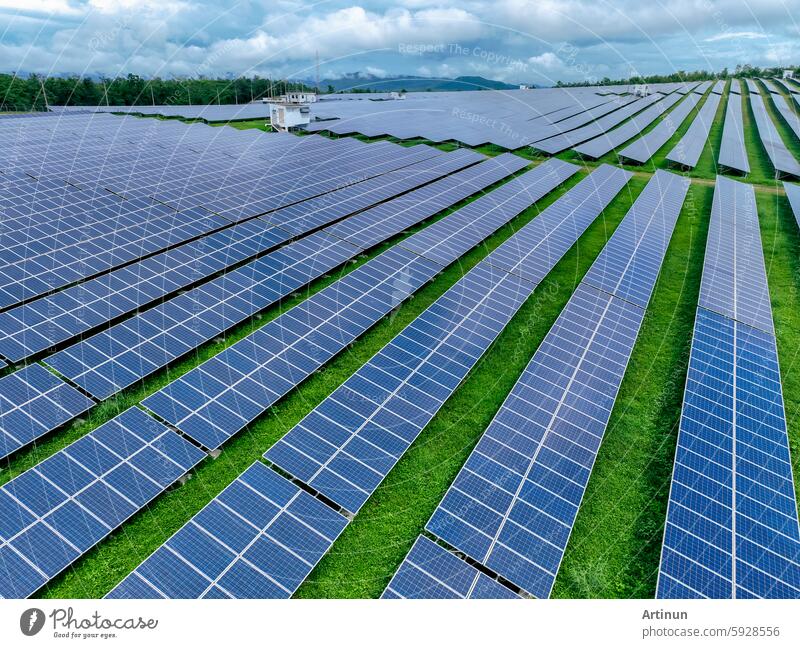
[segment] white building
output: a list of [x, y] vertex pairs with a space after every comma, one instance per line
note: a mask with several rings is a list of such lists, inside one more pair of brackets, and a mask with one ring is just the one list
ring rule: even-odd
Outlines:
[[794, 79], [794, 70], [787, 69], [783, 71], [783, 79]]
[[647, 84], [636, 84], [633, 89], [633, 95], [640, 97], [644, 97], [649, 96], [650, 92]]
[[310, 109], [308, 105], [275, 101], [269, 103], [271, 127], [275, 130], [280, 131], [287, 131], [300, 126], [309, 124], [310, 120]]

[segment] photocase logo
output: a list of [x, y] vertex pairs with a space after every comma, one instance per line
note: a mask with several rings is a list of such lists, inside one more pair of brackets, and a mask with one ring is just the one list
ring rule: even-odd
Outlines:
[[23, 612], [20, 618], [20, 628], [23, 634], [27, 636], [33, 636], [40, 632], [44, 625], [45, 621], [45, 615], [43, 611], [37, 608], [31, 608]]

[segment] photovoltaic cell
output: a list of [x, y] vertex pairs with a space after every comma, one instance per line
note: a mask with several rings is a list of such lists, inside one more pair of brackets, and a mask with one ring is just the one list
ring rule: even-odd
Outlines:
[[718, 176], [715, 190], [705, 256], [699, 303], [703, 307], [767, 332], [773, 332], [773, 327], [769, 291], [764, 263], [754, 188], [750, 185]]
[[702, 93], [698, 94], [694, 92], [687, 95], [685, 99], [673, 110], [666, 115], [653, 129], [621, 150], [619, 156], [635, 163], [643, 164], [649, 160], [674, 134], [681, 126], [690, 113], [700, 101]]
[[526, 161], [510, 154], [487, 161], [367, 210], [288, 245], [115, 326], [47, 358], [47, 363], [97, 397], [106, 398], [139, 380], [247, 318], [255, 314], [369, 247], [432, 215], [527, 165]]
[[109, 593], [106, 598], [176, 598], [180, 599], [213, 598], [289, 598], [326, 552], [347, 524], [347, 519], [261, 463], [257, 462], [252, 465]]
[[657, 592], [658, 598], [800, 598], [800, 535], [779, 370], [753, 187], [718, 177], [686, 385], [663, 544]]
[[680, 94], [674, 93], [665, 97], [618, 127], [574, 148], [574, 150], [584, 156], [596, 159], [604, 155], [623, 144], [637, 135], [648, 126], [659, 118], [682, 98]]
[[[146, 399], [144, 405], [208, 448], [216, 448], [263, 412], [277, 400], [369, 328], [455, 259], [460, 252], [447, 259], [437, 256], [443, 264], [430, 262], [428, 250], [440, 250], [439, 240], [435, 240], [413, 252], [408, 248], [416, 249], [415, 238], [424, 239], [427, 230], [423, 230], [364, 265]], [[550, 161], [496, 189], [502, 195], [524, 194], [532, 204], [578, 169], [560, 161]], [[481, 222], [481, 213], [467, 228], [459, 226], [454, 230], [472, 240], [473, 247], [489, 233]], [[447, 228], [449, 222], [460, 223], [460, 210], [437, 222], [436, 227]], [[507, 223], [524, 207], [515, 201], [513, 209], [505, 210]], [[490, 209], [485, 215], [496, 229], [502, 224]], [[470, 205], [490, 200], [488, 194]]]
[[[510, 239], [512, 245], [496, 250], [476, 266], [264, 454], [266, 458], [349, 511], [357, 512], [510, 320], [539, 282], [604, 208], [631, 177], [625, 172], [605, 167], [595, 172], [601, 180], [585, 179]], [[513, 253], [525, 248], [525, 255], [514, 259]], [[573, 209], [563, 210], [562, 202]]]
[[489, 599], [518, 598], [516, 593], [479, 571], [474, 567], [424, 536], [419, 536], [384, 592], [381, 598], [430, 599]]
[[714, 92], [707, 97], [688, 130], [675, 147], [669, 152], [666, 159], [677, 164], [693, 169], [697, 164], [708, 139], [711, 127], [718, 111], [722, 96]]
[[744, 140], [742, 104], [742, 98], [738, 93], [734, 94], [733, 88], [737, 86], [738, 80], [734, 79], [731, 91], [728, 100], [719, 154], [719, 164], [733, 170], [746, 174], [750, 173], [750, 167]]
[[759, 94], [750, 93], [750, 100], [760, 139], [777, 174], [782, 175], [787, 175], [800, 178], [800, 164], [786, 146], [766, 108], [763, 97]]
[[32, 594], [139, 510], [203, 459], [205, 454], [139, 409], [131, 408], [0, 487], [0, 598], [23, 598]]
[[657, 591], [657, 598], [800, 598], [800, 533], [775, 342], [773, 335], [700, 307], [697, 312], [668, 509]]
[[92, 407], [94, 402], [40, 365], [34, 363], [0, 379], [0, 459], [6, 456], [50, 432]]
[[689, 186], [689, 179], [659, 169], [636, 200], [623, 221], [614, 233], [584, 278], [584, 282], [637, 305], [643, 309], [647, 306], [665, 253]]
[[[426, 530], [537, 598], [549, 596], [586, 488], [665, 250], [664, 237], [668, 241], [689, 182], [676, 176], [678, 184], [654, 177], [637, 200], [602, 252], [586, 275], [603, 277], [604, 290], [583, 280], [560, 315], [427, 524]], [[628, 285], [625, 257], [635, 258], [644, 249], [653, 261], [656, 273], [644, 271], [634, 294], [646, 300], [641, 304], [627, 298], [633, 293], [617, 287]], [[619, 259], [616, 285], [606, 259]], [[632, 244], [628, 231], [640, 230], [639, 244]], [[668, 202], [653, 196], [658, 194], [668, 195]], [[653, 219], [643, 217], [649, 210]], [[638, 224], [633, 229], [625, 221]]]
[[791, 207], [799, 227], [800, 225], [800, 185], [784, 183], [784, 187]]

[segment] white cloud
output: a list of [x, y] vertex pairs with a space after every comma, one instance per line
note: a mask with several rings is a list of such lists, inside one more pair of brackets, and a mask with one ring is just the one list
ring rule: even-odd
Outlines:
[[[615, 76], [626, 73], [632, 62], [644, 73], [728, 66], [747, 62], [758, 65], [781, 63], [796, 56], [790, 40], [800, 34], [797, 15], [789, 7], [798, 0], [663, 0], [652, 2], [637, 0], [334, 0], [310, 5], [298, 0], [84, 0], [0, 0], [0, 71], [139, 73], [145, 75], [281, 74], [312, 78], [317, 51], [324, 68], [333, 75], [374, 68], [387, 76], [412, 72], [441, 76], [476, 74], [509, 81], [528, 81], [527, 72], [554, 79], [584, 78], [589, 74]], [[452, 45], [494, 54], [494, 59], [454, 53]], [[420, 56], [401, 55], [401, 46], [419, 47]]]
[[739, 32], [725, 32], [714, 35], [705, 39], [705, 42], [717, 42], [727, 40], [748, 40], [768, 38], [768, 35], [762, 32], [741, 31]]

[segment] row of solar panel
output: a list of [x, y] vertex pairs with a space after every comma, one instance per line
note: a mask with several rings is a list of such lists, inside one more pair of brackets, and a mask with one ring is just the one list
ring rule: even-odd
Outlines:
[[[539, 597], [549, 596], [598, 451], [655, 282], [689, 184], [687, 179], [659, 171], [640, 195], [571, 298], [427, 524], [430, 533], [526, 593]], [[422, 594], [415, 583], [395, 583], [408, 565], [404, 562], [388, 589], [409, 598]]]
[[688, 168], [694, 168], [697, 164], [707, 141], [722, 98], [722, 94], [714, 92], [707, 97], [688, 130], [666, 157], [667, 160]]
[[659, 598], [800, 598], [800, 531], [782, 393], [779, 366], [753, 187], [718, 177], [703, 273], [701, 297], [696, 317], [662, 550], [657, 593]]
[[[396, 279], [399, 267], [394, 261], [398, 258], [406, 257], [410, 277], [415, 275], [423, 277], [423, 283], [433, 277], [441, 267], [396, 245], [377, 259], [378, 263], [369, 262], [359, 270], [370, 267], [368, 276], [374, 277], [376, 271], [384, 273], [384, 284]], [[530, 173], [524, 182], [516, 183], [516, 191], [503, 193], [495, 201], [495, 208], [499, 208], [513, 199], [514, 195], [525, 193], [530, 196], [546, 193], [549, 186], [554, 186], [570, 175], [575, 172], [576, 168], [563, 162], [550, 162]], [[14, 563], [7, 563], [12, 566], [0, 574], [1, 593], [11, 592], [15, 595], [24, 595], [37, 588], [56, 571], [55, 566], [49, 573], [39, 572], [37, 578], [25, 576], [18, 572]], [[352, 283], [351, 278], [359, 274], [358, 269], [337, 283], [341, 288], [341, 294], [353, 299], [357, 297], [355, 290], [361, 289], [367, 299], [363, 302], [372, 309], [371, 314], [379, 316], [373, 307], [378, 302], [368, 298], [374, 294], [375, 284], [366, 282], [362, 279]], [[448, 229], [445, 222], [449, 220], [462, 227], [466, 227], [468, 222], [482, 215], [482, 211], [473, 209], [453, 213], [439, 222], [445, 225], [439, 226], [443, 236]], [[492, 162], [486, 175], [490, 177], [493, 173], [501, 178], [517, 169], [519, 163], [511, 159], [504, 157]], [[59, 552], [58, 538], [49, 535], [41, 541], [40, 551]], [[390, 296], [392, 305], [397, 304], [408, 295], [408, 292], [400, 292], [394, 283], [395, 289]], [[138, 409], [134, 409], [128, 416], [144, 417], [137, 425], [146, 425], [141, 421], [147, 421], [163, 427]], [[479, 242], [480, 238], [487, 235], [499, 225], [493, 221], [490, 227], [476, 228], [480, 233], [472, 244]], [[291, 310], [276, 321], [287, 321], [304, 307], [308, 309], [307, 303]], [[484, 209], [488, 209], [487, 220], [491, 220], [491, 202], [483, 199], [474, 202], [483, 202]], [[61, 567], [80, 555], [80, 553], [67, 552], [67, 563], [58, 563]], [[38, 470], [38, 467], [21, 475], [17, 480], [32, 479], [27, 475]], [[356, 322], [365, 328], [369, 325], [363, 318], [356, 318]], [[258, 356], [249, 355], [241, 356], [249, 362], [254, 362], [251, 358], [258, 360]], [[291, 372], [285, 371], [274, 375], [291, 377]], [[307, 312], [319, 313], [318, 307], [313, 306]], [[91, 442], [87, 437], [73, 445]], [[181, 439], [181, 443], [185, 443], [201, 456], [197, 449]], [[84, 552], [94, 542], [87, 542], [83, 548]], [[41, 510], [38, 517], [46, 518], [46, 512]], [[138, 501], [128, 494], [127, 501]], [[417, 283], [412, 280], [408, 283], [416, 288]], [[485, 180], [480, 178], [471, 180], [479, 183]], [[126, 515], [134, 512], [125, 508]], [[475, 191], [474, 187], [466, 192], [468, 193]], [[253, 396], [253, 390], [245, 392]], [[532, 203], [536, 198], [528, 198]], [[69, 452], [71, 446], [63, 452]], [[456, 252], [456, 259], [461, 252]], [[98, 532], [98, 539], [103, 536]], [[302, 501], [297, 506], [303, 506]], [[496, 191], [502, 191], [502, 187]], [[146, 498], [139, 501], [147, 501]]]
[[137, 211], [138, 217], [128, 224], [115, 223], [110, 232], [50, 251], [38, 253], [33, 249], [32, 254], [18, 262], [5, 267], [0, 272], [0, 306], [9, 306], [108, 270], [229, 225], [229, 220], [236, 221], [319, 195], [364, 179], [405, 165], [409, 154], [394, 150], [391, 155], [378, 150], [374, 155], [364, 151], [349, 164], [340, 163], [332, 166], [322, 180], [297, 188], [298, 174], [286, 179], [286, 187], [270, 178], [270, 190], [259, 191], [257, 204], [247, 199], [246, 192], [241, 192], [235, 202], [240, 211], [232, 218], [224, 219], [207, 211], [201, 207], [187, 207], [176, 213], [164, 205], [154, 204]]
[[285, 393], [390, 311], [443, 268], [576, 172], [576, 166], [552, 160], [509, 182], [375, 258], [309, 299], [145, 400], [144, 405], [205, 446], [214, 449], [238, 431]]
[[[448, 291], [264, 456], [313, 487], [316, 491], [356, 512], [440, 405], [446, 399], [536, 284], [521, 277], [538, 275], [543, 254], [551, 268], [629, 179], [630, 173], [605, 166], [588, 177], [502, 245]], [[173, 547], [195, 532], [195, 525], [203, 523], [198, 515], [120, 584], [110, 596], [128, 597], [141, 594], [185, 597], [204, 596], [225, 577], [217, 574], [253, 568], [255, 560], [228, 552], [224, 561], [217, 565], [199, 553], [187, 554]], [[262, 596], [290, 596], [315, 563], [296, 568], [296, 559], [279, 551], [282, 542], [266, 531], [254, 586]], [[162, 560], [169, 546], [207, 577], [196, 586], [163, 587], [163, 580], [173, 581]], [[290, 571], [301, 577], [277, 589], [272, 582], [276, 575]], [[477, 592], [503, 591], [502, 587], [484, 577], [477, 586]], [[327, 479], [318, 469], [323, 461], [329, 470]], [[240, 592], [224, 587], [226, 595], [239, 596]], [[212, 531], [210, 535], [224, 545], [225, 539]], [[219, 506], [213, 501], [206, 510]], [[516, 214], [520, 207], [508, 207]], [[315, 470], [320, 478], [311, 478]]]
[[438, 156], [351, 186], [270, 214], [264, 218], [243, 222], [65, 290], [0, 314], [0, 354], [13, 361], [18, 361], [49, 348], [225, 269], [323, 225], [458, 170], [483, 158], [475, 153], [464, 151], [451, 155]]
[[[105, 398], [156, 370], [357, 254], [364, 249], [496, 182], [528, 165], [523, 159], [508, 153], [412, 192], [403, 199], [384, 203], [377, 208], [359, 213], [352, 224], [365, 247], [358, 247], [336, 236], [337, 231], [348, 224], [347, 220], [335, 224], [333, 232], [321, 231], [274, 252], [189, 293], [178, 296], [153, 309], [117, 325], [48, 358], [47, 362], [98, 398]], [[55, 425], [44, 425], [29, 415], [26, 435], [7, 434], [1, 457], [54, 429]], [[84, 398], [86, 406], [69, 416], [62, 412], [57, 421], [62, 424], [90, 406], [91, 401]], [[77, 392], [64, 383], [64, 389], [75, 394], [77, 400]], [[459, 155], [462, 164], [470, 158]]]

